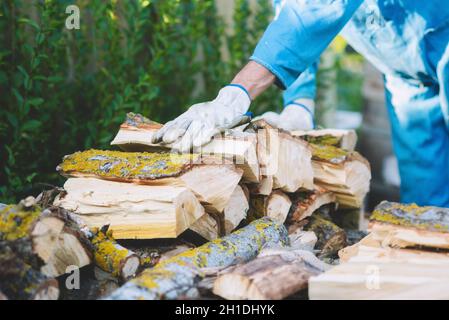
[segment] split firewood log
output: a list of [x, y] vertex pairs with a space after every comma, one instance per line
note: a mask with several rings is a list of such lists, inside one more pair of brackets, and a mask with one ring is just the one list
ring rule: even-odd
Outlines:
[[291, 247], [298, 250], [313, 251], [318, 240], [317, 236], [316, 235], [313, 231], [304, 231], [300, 229], [298, 229], [292, 233], [289, 234], [290, 243]]
[[91, 240], [94, 247], [94, 252], [95, 264], [103, 270], [123, 280], [126, 280], [136, 274], [140, 265], [140, 259], [138, 255], [117, 243], [112, 236], [112, 232], [108, 231], [108, 226], [93, 231], [93, 236]]
[[253, 259], [264, 247], [283, 246], [288, 244], [287, 232], [284, 226], [277, 223], [268, 218], [264, 218], [253, 222], [249, 225], [223, 238], [215, 240], [197, 248], [185, 252], [161, 262], [153, 268], [144, 270], [140, 275], [126, 283], [107, 298], [110, 299], [146, 299], [150, 300], [161, 299], [176, 299], [190, 294], [204, 276], [200, 268], [209, 268], [226, 267]]
[[193, 231], [199, 234], [204, 238], [210, 241], [230, 233], [237, 228], [237, 227], [247, 216], [249, 205], [247, 191], [243, 191], [247, 187], [238, 185], [234, 191], [227, 205], [222, 213], [218, 214], [210, 213], [203, 216], [194, 223], [190, 228]]
[[314, 191], [300, 191], [296, 193], [291, 196], [292, 204], [289, 214], [289, 222], [298, 222], [306, 218], [311, 216], [314, 212], [324, 205], [332, 203], [336, 201], [335, 195], [323, 188], [317, 186]]
[[447, 289], [449, 285], [449, 255], [445, 252], [432, 252], [420, 250], [400, 249], [395, 249], [387, 247], [376, 247], [361, 245], [357, 248], [357, 253], [337, 266], [315, 277], [310, 278], [309, 285], [309, 296], [311, 300], [322, 299], [378, 300], [419, 299], [449, 299], [449, 293]]
[[61, 275], [65, 273], [68, 266], [76, 266], [80, 268], [91, 263], [92, 259], [91, 245], [87, 238], [80, 230], [78, 226], [71, 218], [68, 212], [55, 207], [49, 208], [43, 211], [39, 206], [35, 205], [35, 198], [29, 197], [18, 205], [5, 206], [0, 213], [0, 240], [6, 241], [11, 248], [28, 264], [35, 268], [40, 269], [46, 275], [52, 277]]
[[186, 230], [205, 213], [204, 209], [193, 193], [185, 187], [142, 185], [91, 178], [72, 178], [67, 180], [64, 186], [66, 193], [59, 196], [55, 199], [54, 204], [72, 211], [90, 228], [99, 228], [108, 225], [115, 239], [141, 239], [164, 238], [174, 238]]
[[[196, 148], [193, 151], [207, 157], [211, 155], [218, 159], [225, 161], [230, 160], [235, 163], [237, 167], [243, 170], [243, 179], [247, 182], [259, 182], [259, 165], [257, 160], [256, 147], [257, 142], [254, 134], [243, 133], [236, 130], [230, 130], [224, 134], [214, 137], [212, 141], [204, 146]], [[162, 124], [152, 121], [139, 114], [128, 113], [125, 121], [120, 127], [119, 131], [111, 144], [120, 147], [123, 151], [140, 152], [158, 152], [162, 150], [166, 152], [167, 150], [178, 151], [170, 144], [151, 144], [152, 137], [162, 126]]]
[[313, 144], [324, 145], [328, 145], [344, 149], [350, 151], [354, 151], [357, 143], [357, 135], [354, 130], [334, 129], [320, 129], [322, 130], [299, 131], [294, 131], [290, 133], [294, 136], [300, 137], [308, 142]]
[[370, 219], [369, 230], [374, 237], [382, 241], [382, 246], [389, 246], [398, 248], [419, 247], [449, 249], [449, 209], [429, 206], [420, 207], [415, 204], [403, 204], [384, 201], [376, 207]]
[[289, 197], [284, 193], [280, 190], [274, 190], [269, 196], [255, 195], [251, 196], [250, 202], [251, 202], [249, 218], [250, 221], [266, 216], [276, 220], [280, 223], [284, 223], [286, 220], [292, 203]]
[[214, 282], [213, 291], [216, 295], [228, 299], [271, 300], [278, 300], [283, 299], [299, 291], [307, 288], [309, 277], [317, 275], [329, 269], [329, 266], [322, 262], [312, 253], [308, 251], [296, 250], [289, 248], [281, 249], [269, 249], [263, 250], [257, 258], [244, 264], [238, 265], [225, 270]]
[[251, 123], [246, 130], [246, 132], [253, 132], [257, 134], [257, 155], [261, 169], [261, 178], [273, 178], [273, 188], [288, 192], [297, 192], [300, 188], [309, 190], [313, 190], [313, 173], [311, 161], [312, 155], [311, 150], [306, 142], [300, 138], [294, 137], [288, 132], [271, 126], [264, 120], [258, 120]]
[[206, 159], [197, 154], [144, 153], [93, 150], [89, 150], [65, 156], [63, 162], [56, 168], [63, 176], [72, 177], [95, 178], [119, 182], [130, 182], [142, 185], [185, 187], [192, 191], [198, 198], [209, 212], [222, 212], [239, 182], [243, 172], [232, 164], [221, 163], [215, 165], [215, 159]]
[[339, 227], [329, 220], [326, 219], [319, 214], [313, 214], [309, 219], [309, 223], [304, 227], [305, 231], [313, 231], [316, 235], [318, 239], [315, 249], [320, 250], [319, 257], [322, 258], [331, 258], [337, 255], [338, 251], [346, 246], [346, 235], [344, 230]]
[[311, 144], [313, 152], [312, 163], [314, 172], [315, 184], [324, 188], [334, 193], [337, 197], [337, 201], [341, 207], [356, 208], [360, 208], [363, 204], [365, 196], [369, 190], [371, 175], [370, 166], [368, 161], [356, 152], [349, 152], [342, 149], [331, 146]]
[[24, 262], [18, 255], [16, 255], [8, 245], [6, 241], [0, 241], [0, 291], [4, 293], [9, 299], [18, 300], [57, 300], [59, 296], [59, 291], [58, 282], [53, 278], [48, 277]]

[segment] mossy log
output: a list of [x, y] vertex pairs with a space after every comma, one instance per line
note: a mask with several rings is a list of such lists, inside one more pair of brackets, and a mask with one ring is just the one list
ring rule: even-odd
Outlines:
[[213, 289], [213, 293], [226, 299], [239, 300], [243, 299], [256, 300], [278, 300], [283, 299], [299, 291], [307, 288], [309, 277], [317, 275], [329, 269], [329, 266], [320, 261], [314, 254], [308, 251], [294, 250], [288, 248], [282, 249], [271, 249], [263, 250], [257, 258], [244, 264], [239, 265], [228, 269], [218, 276], [214, 283]]
[[112, 236], [112, 232], [108, 231], [106, 227], [101, 229], [93, 230], [93, 236], [91, 240], [94, 250], [94, 257], [96, 265], [103, 270], [123, 280], [126, 280], [136, 274], [140, 265], [140, 257], [132, 251], [127, 249], [116, 242]]
[[332, 192], [336, 195], [337, 201], [341, 207], [352, 208], [360, 208], [363, 204], [364, 199], [369, 189], [371, 177], [371, 171], [369, 162], [358, 153], [354, 151], [350, 152], [333, 146], [310, 144], [312, 148], [312, 161], [314, 176], [314, 180], [315, 184]]
[[139, 276], [129, 281], [109, 296], [108, 299], [128, 300], [141, 299], [153, 300], [158, 299], [176, 299], [188, 295], [196, 286], [204, 275], [201, 268], [209, 268], [226, 267], [251, 260], [265, 247], [281, 246], [288, 245], [288, 236], [285, 227], [268, 218], [264, 218], [253, 222], [249, 225], [223, 238], [212, 241], [200, 247], [186, 251], [178, 255], [161, 262], [153, 268], [144, 270]]
[[[254, 134], [245, 133], [234, 130], [230, 130], [222, 135], [215, 136], [209, 144], [193, 149], [194, 153], [198, 153], [203, 157], [208, 157], [211, 155], [220, 161], [232, 161], [239, 169], [243, 170], [243, 179], [247, 182], [257, 183], [259, 180], [259, 165], [257, 159], [256, 148], [257, 140]], [[126, 120], [120, 127], [119, 131], [111, 144], [120, 147], [123, 151], [138, 152], [158, 152], [177, 151], [172, 144], [151, 144], [151, 138], [163, 125], [153, 121], [138, 114], [128, 114]]]
[[56, 168], [62, 175], [70, 177], [97, 178], [118, 182], [130, 182], [142, 185], [185, 187], [194, 192], [207, 211], [217, 213], [222, 212], [242, 177], [243, 171], [228, 162], [216, 161], [212, 159], [206, 160], [198, 154], [176, 154], [164, 152], [158, 153], [154, 152], [148, 153], [91, 150], [79, 152], [64, 157], [63, 162]]
[[303, 228], [307, 231], [313, 231], [316, 235], [318, 239], [316, 244], [315, 249], [320, 250], [319, 257], [322, 258], [331, 258], [336, 257], [338, 251], [346, 246], [346, 235], [344, 230], [339, 227], [329, 220], [324, 218], [318, 214], [313, 214], [309, 219], [309, 223]]
[[43, 210], [30, 198], [26, 201], [22, 201], [19, 205], [12, 205], [4, 207], [0, 212], [0, 240], [6, 241], [9, 247], [13, 249], [25, 262], [36, 269], [40, 268], [43, 273], [51, 277], [61, 275], [65, 273], [68, 266], [76, 265], [80, 268], [92, 262], [92, 255], [90, 243], [84, 233], [80, 231], [78, 226], [70, 217], [69, 213], [61, 208], [53, 207]]
[[395, 247], [411, 247], [420, 246], [434, 248], [449, 249], [449, 209], [429, 206], [420, 207], [415, 204], [405, 204], [389, 202], [384, 201], [376, 207], [370, 219], [369, 230], [382, 240], [383, 245]]
[[18, 300], [54, 300], [58, 299], [59, 293], [58, 283], [54, 278], [50, 278], [46, 276], [39, 271], [34, 269], [29, 265], [25, 263], [22, 259], [11, 250], [5, 241], [0, 241], [0, 289], [9, 299]]

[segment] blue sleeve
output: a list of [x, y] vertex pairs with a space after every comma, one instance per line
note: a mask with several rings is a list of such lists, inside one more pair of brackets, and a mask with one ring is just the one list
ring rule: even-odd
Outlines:
[[314, 100], [316, 96], [316, 75], [318, 67], [318, 63], [314, 63], [306, 69], [285, 91], [283, 95], [284, 99], [284, 107], [299, 99], [309, 99]]
[[272, 72], [277, 78], [281, 87], [288, 88], [313, 62], [317, 61], [320, 55], [338, 34], [364, 0], [286, 0], [278, 18], [271, 23], [263, 35], [250, 59], [264, 66]]

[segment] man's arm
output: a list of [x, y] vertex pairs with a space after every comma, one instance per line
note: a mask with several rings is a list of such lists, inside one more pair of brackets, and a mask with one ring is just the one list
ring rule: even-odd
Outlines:
[[256, 62], [250, 61], [234, 78], [231, 83], [243, 86], [248, 92], [251, 98], [254, 99], [267, 89], [270, 86], [275, 82], [276, 78], [269, 70]]

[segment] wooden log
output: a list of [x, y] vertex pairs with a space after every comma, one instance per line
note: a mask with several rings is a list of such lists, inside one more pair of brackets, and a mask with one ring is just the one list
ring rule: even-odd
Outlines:
[[[130, 153], [114, 151], [89, 150], [82, 152], [78, 152], [65, 157], [62, 163], [56, 169], [65, 176], [72, 177], [91, 177], [120, 182], [130, 182], [145, 185], [170, 186], [180, 186], [191, 189], [209, 212], [222, 212], [242, 176], [242, 171], [231, 164], [216, 164], [214, 159], [206, 159], [197, 154], [144, 153]], [[206, 162], [213, 163], [205, 166]]]
[[354, 130], [334, 129], [320, 129], [322, 130], [299, 131], [294, 131], [290, 133], [294, 136], [300, 137], [308, 142], [313, 144], [324, 145], [328, 145], [336, 147], [341, 148], [348, 151], [354, 151], [357, 143], [357, 135]]
[[313, 172], [311, 162], [311, 151], [308, 144], [301, 139], [294, 137], [288, 132], [280, 129], [274, 128], [262, 119], [254, 122], [248, 127], [247, 132], [255, 132], [257, 135], [257, 155], [261, 169], [261, 177], [270, 179], [272, 176], [274, 189], [280, 189], [286, 192], [295, 192], [301, 188], [310, 190], [313, 189]]
[[359, 208], [363, 205], [363, 201], [365, 196], [369, 190], [371, 175], [369, 162], [356, 152], [350, 152], [331, 146], [317, 145], [311, 144], [313, 151], [312, 163], [316, 184], [334, 193], [337, 197], [337, 201], [341, 207], [355, 208]]
[[272, 175], [268, 176], [263, 176], [260, 181], [261, 182], [257, 183], [248, 184], [248, 188], [249, 188], [251, 194], [260, 195], [266, 195], [266, 196], [270, 195], [273, 190], [273, 184], [274, 184]]
[[[257, 140], [255, 135], [234, 130], [230, 130], [224, 134], [214, 137], [210, 143], [204, 146], [195, 149], [192, 151], [207, 157], [212, 155], [216, 158], [226, 162], [230, 160], [235, 163], [237, 167], [243, 171], [243, 179], [247, 182], [258, 182], [260, 174], [256, 151]], [[163, 126], [142, 116], [142, 115], [129, 113], [126, 120], [121, 126], [119, 131], [111, 144], [118, 146], [124, 151], [141, 152], [147, 151], [152, 152], [163, 150], [165, 151], [169, 150], [176, 151], [171, 144], [151, 144], [152, 136]]]
[[59, 295], [58, 283], [54, 278], [50, 278], [28, 265], [9, 248], [6, 241], [0, 241], [0, 289], [9, 299], [18, 300], [57, 300]]
[[107, 298], [120, 300], [127, 299], [176, 299], [185, 295], [192, 291], [204, 275], [200, 268], [207, 268], [226, 267], [253, 259], [265, 247], [281, 246], [289, 244], [285, 227], [267, 218], [264, 218], [253, 222], [249, 225], [223, 238], [215, 240], [195, 249], [190, 250], [159, 263], [156, 267], [144, 270], [138, 277], [129, 281]]
[[251, 206], [249, 217], [250, 221], [266, 216], [271, 218], [283, 224], [286, 220], [292, 203], [289, 197], [284, 193], [280, 190], [274, 190], [269, 196], [265, 196], [257, 195], [252, 196], [250, 200]]
[[314, 212], [324, 205], [332, 203], [336, 201], [335, 195], [323, 188], [317, 186], [314, 191], [301, 191], [296, 193], [291, 196], [292, 204], [289, 214], [289, 222], [298, 222], [306, 218], [311, 216]]
[[274, 249], [263, 250], [257, 258], [245, 264], [243, 264], [227, 269], [215, 280], [213, 288], [213, 293], [226, 299], [265, 300], [278, 300], [283, 299], [299, 291], [307, 288], [309, 278], [327, 270], [329, 267], [319, 260], [310, 251], [294, 250], [288, 248]]
[[80, 230], [77, 225], [70, 217], [67, 212], [58, 208], [52, 207], [43, 211], [40, 207], [33, 204], [27, 207], [22, 201], [19, 205], [6, 206], [0, 213], [0, 240], [7, 241], [9, 246], [28, 264], [37, 269], [39, 269], [46, 275], [52, 277], [60, 276], [65, 273], [68, 266], [77, 266], [80, 268], [89, 264], [92, 262], [92, 255], [90, 243], [87, 238]]
[[246, 194], [244, 190], [241, 186], [237, 186], [223, 212], [219, 214], [210, 213], [203, 216], [194, 223], [190, 228], [193, 231], [199, 234], [204, 238], [210, 241], [222, 236], [229, 234], [236, 229], [240, 222], [246, 219], [249, 208], [248, 196]]
[[309, 223], [305, 227], [305, 231], [313, 231], [316, 235], [318, 239], [316, 245], [316, 249], [320, 250], [319, 257], [322, 258], [331, 258], [336, 256], [339, 250], [346, 246], [346, 235], [344, 230], [340, 228], [332, 222], [324, 218], [320, 214], [315, 214], [310, 217]]
[[312, 277], [309, 282], [309, 297], [313, 300], [319, 299], [372, 300], [420, 299], [449, 299], [449, 293], [447, 289], [449, 285], [449, 255], [445, 253], [428, 252], [415, 250], [384, 248], [380, 247], [359, 246], [357, 254], [345, 262], [316, 277]]
[[294, 232], [290, 234], [289, 235], [289, 236], [291, 247], [298, 250], [313, 251], [318, 240], [317, 236], [316, 235], [313, 231], [304, 231], [299, 229]]
[[369, 231], [382, 241], [382, 246], [390, 246], [399, 248], [416, 247], [425, 247], [430, 248], [449, 249], [449, 209], [429, 206], [420, 207], [415, 204], [403, 204], [384, 201], [376, 207], [370, 219]]
[[105, 228], [94, 230], [94, 234], [91, 240], [94, 247], [95, 264], [103, 270], [123, 280], [126, 280], [136, 274], [140, 265], [140, 257], [132, 251], [127, 249], [116, 242], [112, 236], [112, 232], [108, 231], [107, 225]]
[[91, 178], [72, 178], [67, 180], [64, 186], [66, 194], [56, 198], [54, 204], [60, 206], [77, 214], [85, 224], [92, 228], [100, 228], [108, 224], [115, 239], [135, 239], [172, 238], [176, 237], [188, 228], [206, 212], [193, 193], [184, 187], [137, 185], [137, 184], [117, 182]]

